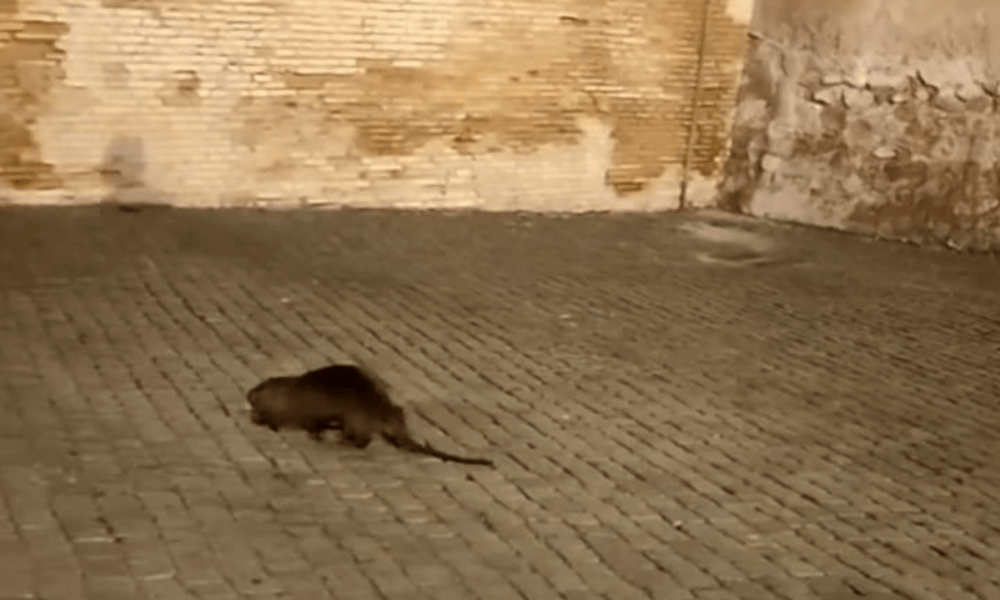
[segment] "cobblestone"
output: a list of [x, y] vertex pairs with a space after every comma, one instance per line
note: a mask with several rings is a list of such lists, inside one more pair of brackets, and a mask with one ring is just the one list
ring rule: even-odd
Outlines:
[[[556, 217], [359, 211], [291, 212], [152, 210], [134, 213], [92, 208], [3, 208], [0, 235], [0, 598], [343, 599], [619, 600], [632, 598], [794, 600], [997, 598], [1000, 590], [1000, 372], [999, 267], [994, 259], [873, 242], [834, 233], [694, 215]], [[362, 452], [251, 426], [243, 392], [262, 377], [357, 357], [378, 368], [411, 414], [415, 433], [446, 449], [494, 457], [497, 469], [473, 468], [407, 455], [378, 442]], [[709, 222], [766, 240], [766, 256], [741, 264], [695, 231]]]

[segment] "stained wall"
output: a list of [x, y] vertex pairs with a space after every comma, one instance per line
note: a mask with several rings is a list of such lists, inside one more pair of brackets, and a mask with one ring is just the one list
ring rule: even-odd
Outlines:
[[1000, 180], [998, 124], [998, 88], [1000, 69], [1000, 6], [991, 0], [853, 0], [830, 2], [823, 0], [758, 0], [752, 26], [752, 40], [741, 86], [731, 151], [720, 199], [727, 208], [752, 214], [859, 231], [896, 239], [945, 244], [957, 248], [1000, 249]]
[[83, 202], [107, 198], [191, 205], [268, 205], [327, 204], [569, 210], [671, 208], [679, 204], [682, 189], [688, 205], [709, 204], [722, 174], [751, 11], [752, 0], [78, 0], [0, 0], [0, 198], [13, 202]]

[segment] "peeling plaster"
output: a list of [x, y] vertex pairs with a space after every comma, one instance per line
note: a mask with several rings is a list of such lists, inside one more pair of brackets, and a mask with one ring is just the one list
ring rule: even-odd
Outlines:
[[729, 210], [868, 233], [890, 238], [979, 250], [1000, 249], [1000, 141], [996, 59], [990, 41], [1000, 34], [1000, 11], [986, 0], [960, 0], [966, 11], [923, 0], [822, 4], [815, 0], [761, 0], [744, 74], [720, 202]]

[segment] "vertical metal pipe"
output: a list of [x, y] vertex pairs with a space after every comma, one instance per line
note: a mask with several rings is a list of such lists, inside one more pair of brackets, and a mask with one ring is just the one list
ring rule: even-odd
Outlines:
[[704, 8], [702, 17], [700, 37], [698, 47], [698, 57], [696, 71], [695, 87], [692, 94], [690, 118], [684, 158], [682, 165], [682, 177], [679, 200], [679, 209], [683, 210], [686, 206], [686, 197], [689, 175], [689, 170], [693, 155], [696, 126], [698, 121], [698, 111], [701, 94], [705, 55], [711, 10], [712, 0], [704, 0]]

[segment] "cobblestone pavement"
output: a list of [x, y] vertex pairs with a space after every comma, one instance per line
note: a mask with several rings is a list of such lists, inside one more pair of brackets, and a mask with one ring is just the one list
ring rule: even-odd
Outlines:
[[[836, 233], [738, 221], [711, 223], [689, 215], [546, 217], [353, 211], [286, 213], [160, 210], [132, 213], [93, 208], [3, 209], [0, 219], [0, 599], [253, 599], [524, 600], [935, 599], [1000, 598], [1000, 264], [996, 261], [864, 240]], [[364, 452], [250, 425], [243, 392], [259, 379], [353, 356], [377, 367], [412, 414], [415, 433], [447, 450], [494, 457], [498, 468], [468, 467], [405, 454], [377, 441]], [[747, 236], [767, 260], [707, 238]]]

